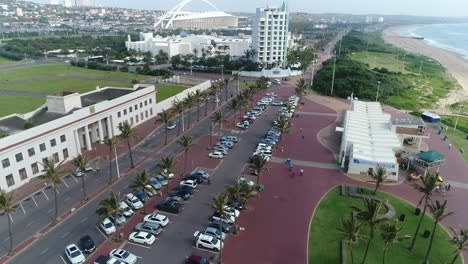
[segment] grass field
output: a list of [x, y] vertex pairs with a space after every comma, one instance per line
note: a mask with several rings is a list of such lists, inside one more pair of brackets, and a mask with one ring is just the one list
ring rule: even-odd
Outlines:
[[19, 61], [10, 60], [2, 57], [0, 57], [0, 66], [11, 65], [23, 63], [25, 62], [23, 60]]
[[1, 117], [16, 113], [27, 113], [32, 111], [36, 109], [45, 103], [45, 98], [24, 97], [16, 96], [12, 96], [0, 95], [0, 117]]
[[[308, 259], [310, 264], [329, 263], [340, 263], [340, 252], [339, 235], [337, 228], [341, 226], [341, 218], [350, 216], [352, 205], [362, 208], [363, 202], [361, 199], [344, 196], [340, 196], [340, 189], [337, 187], [329, 192], [322, 200], [316, 209], [313, 220], [310, 227]], [[416, 243], [416, 247], [414, 253], [407, 250], [412, 240], [406, 240], [398, 244], [394, 244], [391, 246], [387, 256], [387, 262], [404, 264], [409, 263], [421, 263], [424, 257], [429, 241], [429, 239], [424, 238], [420, 235]], [[404, 222], [400, 223], [403, 227], [402, 235], [413, 235], [418, 221], [419, 217], [414, 214], [415, 207], [408, 203], [398, 198], [383, 192], [379, 192], [377, 196], [387, 200], [395, 207], [397, 216], [404, 214], [407, 216]], [[454, 247], [447, 241], [450, 237], [446, 231], [439, 226], [436, 230], [434, 241], [430, 257], [430, 263], [446, 263], [451, 260]], [[383, 242], [379, 231], [377, 231], [375, 240], [371, 245], [366, 263], [382, 263], [383, 246]], [[361, 239], [354, 247], [355, 263], [360, 263], [366, 246], [366, 240]], [[426, 215], [421, 228], [421, 234], [425, 230], [432, 230], [433, 222], [431, 218]], [[363, 234], [367, 234], [369, 230], [367, 226], [363, 225], [362, 230]], [[347, 252], [348, 259], [347, 263], [351, 263], [349, 256], [349, 252]], [[458, 259], [457, 264], [462, 264], [461, 259]], [[371, 192], [367, 188], [366, 192]]]
[[449, 142], [453, 144], [454, 147], [460, 151], [460, 149], [464, 149], [464, 153], [460, 153], [464, 159], [466, 164], [468, 164], [468, 140], [467, 138], [468, 134], [463, 132], [459, 130], [453, 130], [453, 128], [449, 128], [448, 130], [444, 130], [441, 134], [448, 136], [448, 138]]
[[397, 57], [396, 55], [388, 53], [366, 52], [356, 52], [358, 53], [353, 53], [350, 57], [363, 63], [368, 64], [371, 69], [375, 68], [375, 67], [388, 69], [390, 71], [397, 72], [410, 73], [404, 69], [403, 64]]
[[160, 102], [166, 100], [166, 99], [175, 95], [179, 93], [188, 88], [188, 87], [173, 85], [166, 85], [166, 86], [159, 88], [157, 88], [157, 102]]

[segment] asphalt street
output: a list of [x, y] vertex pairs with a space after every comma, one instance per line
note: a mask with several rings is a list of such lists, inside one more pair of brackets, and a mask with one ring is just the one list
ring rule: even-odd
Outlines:
[[[102, 244], [106, 238], [96, 227], [99, 217], [95, 212], [98, 202], [106, 197], [111, 190], [118, 191], [124, 194], [132, 191], [129, 187], [134, 171], [123, 179], [104, 192], [98, 197], [76, 212], [58, 226], [42, 237], [30, 247], [16, 256], [10, 263], [64, 263], [65, 257], [63, 253], [64, 247], [71, 243], [77, 243], [82, 234], [90, 234], [98, 245]], [[53, 197], [53, 188], [47, 188], [42, 192], [33, 195], [31, 199], [20, 204], [17, 212], [12, 215], [14, 240], [16, 246], [49, 224], [54, 214]], [[58, 187], [59, 195], [59, 216], [82, 200], [81, 181], [71, 176], [64, 179], [64, 183]], [[140, 160], [164, 143], [164, 129], [160, 129], [153, 135], [133, 150], [133, 154], [136, 161]], [[86, 178], [87, 190], [89, 194], [94, 192], [107, 183], [109, 174], [108, 170], [109, 166], [101, 165], [101, 171], [100, 175], [90, 172]], [[7, 217], [0, 217], [0, 241], [1, 245], [0, 252], [4, 256], [8, 247]], [[198, 138], [209, 133], [209, 119], [205, 119], [188, 131], [187, 135]], [[237, 154], [245, 143], [240, 143], [236, 150], [231, 153], [230, 157], [243, 156], [240, 160], [234, 162], [236, 166], [232, 170], [241, 168], [250, 154], [244, 153]], [[174, 141], [163, 149], [158, 157], [180, 153], [183, 149]], [[136, 171], [148, 170], [154, 173], [158, 158], [146, 160]], [[120, 172], [130, 167], [128, 156], [126, 153], [119, 158]], [[224, 182], [216, 180], [210, 189], [219, 188], [218, 192], [223, 189]], [[192, 124], [197, 120], [197, 111], [195, 107], [191, 113]], [[261, 120], [250, 129], [248, 133], [254, 133], [257, 127], [261, 127]], [[177, 129], [169, 131], [169, 139], [176, 135]], [[222, 108], [223, 112], [233, 114], [227, 105]], [[225, 162], [219, 167], [232, 166], [230, 162]], [[251, 142], [249, 152], [251, 152], [255, 142]], [[184, 120], [187, 128], [187, 114], [185, 114]], [[210, 110], [215, 105], [212, 101], [209, 106]], [[202, 116], [204, 112], [203, 106], [200, 111]], [[200, 212], [196, 209], [194, 205], [194, 213]], [[189, 202], [196, 203], [196, 198]], [[241, 141], [249, 142], [249, 138]], [[202, 193], [204, 185], [198, 193]], [[208, 215], [203, 217], [207, 221]], [[188, 211], [192, 210], [186, 205]], [[223, 92], [220, 96], [223, 100]], [[232, 159], [227, 157], [226, 161]], [[182, 211], [181, 216], [186, 213]], [[234, 91], [234, 87], [229, 88]]]

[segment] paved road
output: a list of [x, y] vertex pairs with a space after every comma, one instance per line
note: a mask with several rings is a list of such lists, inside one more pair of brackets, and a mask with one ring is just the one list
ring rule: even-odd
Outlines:
[[59, 61], [53, 60], [46, 60], [40, 59], [42, 60], [34, 60], [24, 63], [9, 65], [0, 66], [0, 70], [5, 70], [19, 68], [34, 66], [40, 65], [51, 64], [64, 64], [64, 63]]
[[[90, 234], [99, 246], [104, 240], [104, 236], [95, 228], [99, 217], [95, 214], [98, 202], [107, 196], [111, 189], [125, 193], [132, 191], [129, 187], [132, 177], [129, 175], [106, 191], [70, 217], [59, 226], [40, 238], [40, 240], [13, 259], [10, 263], [62, 263], [64, 245], [77, 241], [82, 234]], [[53, 216], [53, 189], [47, 189], [44, 194], [40, 193], [30, 200], [23, 203], [26, 214], [20, 209], [12, 216], [14, 223], [15, 245], [19, 244], [18, 241], [23, 241], [47, 225]], [[60, 201], [59, 205], [61, 214], [65, 212], [72, 206], [78, 203], [81, 199], [81, 184], [70, 177], [65, 179], [66, 184], [60, 185], [58, 189]], [[133, 151], [135, 161], [140, 160], [156, 148], [162, 145], [164, 138], [163, 131], [157, 131], [154, 136], [150, 137]], [[100, 177], [92, 173], [86, 177], [86, 184], [88, 188], [88, 193], [92, 193], [107, 183], [108, 175], [108, 166], [102, 166]], [[1, 245], [0, 252], [5, 255], [8, 244], [8, 238], [6, 218], [1, 216], [0, 223], [0, 240]], [[187, 134], [196, 138], [208, 134], [209, 120], [207, 119], [193, 127]], [[159, 156], [173, 155], [182, 151], [181, 147], [175, 142], [166, 147]], [[154, 172], [159, 159], [149, 159], [140, 166], [137, 171], [146, 169]], [[131, 166], [126, 154], [119, 158], [120, 171], [123, 171]], [[193, 108], [191, 120], [196, 121], [197, 111]], [[175, 135], [177, 129], [169, 132], [171, 137]], [[226, 105], [222, 111], [229, 113], [230, 111]], [[214, 103], [209, 103], [211, 109]], [[188, 118], [184, 117], [186, 123]]]

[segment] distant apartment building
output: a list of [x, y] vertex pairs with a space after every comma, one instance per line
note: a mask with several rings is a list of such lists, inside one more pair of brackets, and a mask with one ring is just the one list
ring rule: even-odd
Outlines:
[[167, 37], [155, 36], [151, 33], [140, 33], [140, 41], [131, 41], [130, 35], [125, 43], [128, 50], [134, 50], [142, 52], [150, 52], [154, 55], [157, 55], [161, 51], [166, 52], [169, 56], [193, 54], [193, 50], [197, 50], [196, 56], [200, 57], [204, 56], [208, 57], [216, 55], [228, 55], [231, 57], [238, 57], [244, 55], [245, 51], [251, 48], [251, 36], [247, 36], [242, 34], [233, 37], [227, 36], [196, 35], [180, 36], [171, 36]]
[[73, 3], [72, 5], [72, 0], [64, 0], [64, 6], [67, 7], [72, 7]]
[[372, 23], [373, 21], [373, 17], [367, 16], [366, 17], [365, 22], [368, 23]]
[[50, 0], [50, 2], [49, 3], [53, 5], [59, 5], [59, 0]]
[[253, 24], [252, 48], [257, 52], [254, 58], [255, 61], [263, 64], [275, 65], [283, 67], [287, 65], [287, 57], [289, 36], [288, 32], [289, 12], [286, 3], [283, 2], [282, 6], [279, 8], [257, 8]]
[[[71, 92], [63, 92], [47, 96], [47, 103], [32, 113], [11, 115], [0, 119], [0, 134], [9, 134], [0, 140], [0, 189], [7, 191], [11, 191], [27, 183], [36, 177], [40, 176], [44, 159], [52, 159], [57, 163], [69, 160], [81, 153], [83, 149], [92, 150], [94, 143], [101, 143], [105, 140], [120, 134], [118, 126], [124, 122], [137, 126], [156, 115], [156, 106], [155, 87], [151, 85], [136, 85], [132, 88], [107, 87], [83, 94]], [[26, 120], [31, 121], [34, 126], [28, 129], [23, 128]]]
[[18, 17], [22, 17], [24, 15], [23, 12], [22, 8], [17, 8], [16, 11], [16, 13]]
[[88, 6], [90, 5], [89, 0], [75, 0], [77, 1], [76, 5], [79, 6]]
[[384, 21], [384, 17], [379, 17], [378, 20], [379, 23], [383, 23]]

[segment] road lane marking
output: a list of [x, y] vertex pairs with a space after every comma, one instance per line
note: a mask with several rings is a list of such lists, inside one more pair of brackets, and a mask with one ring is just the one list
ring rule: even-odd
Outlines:
[[78, 181], [75, 176], [72, 175], [74, 174], [70, 174], [71, 176], [75, 181], [76, 182], [78, 183]]
[[26, 227], [28, 227], [32, 225], [33, 224], [35, 223], [33, 222], [31, 222], [27, 224]]
[[41, 190], [44, 195], [45, 196], [48, 201], [49, 199], [44, 190], [43, 188], [42, 190]]
[[62, 181], [67, 188], [69, 189], [70, 188], [68, 184], [66, 183], [65, 179], [62, 179]]
[[68, 264], [67, 263], [61, 255], [60, 257], [64, 264]]
[[136, 256], [137, 258], [142, 259], [144, 258], [140, 256]]
[[12, 223], [14, 223], [13, 219], [10, 213], [8, 215]]
[[53, 212], [54, 208], [53, 208], [49, 210], [48, 209], [48, 213], [51, 213], [52, 210]]
[[26, 215], [26, 212], [21, 202], [20, 205], [20, 206], [24, 214]]
[[40, 253], [40, 255], [41, 255], [45, 254], [48, 250], [48, 248], [45, 249], [45, 250]]
[[84, 223], [87, 219], [87, 217], [86, 217], [80, 221], [82, 222], [80, 223]]
[[67, 232], [65, 234], [60, 237], [64, 238], [70, 234], [71, 233]]
[[98, 226], [95, 226], [96, 228], [103, 237], [107, 240], [108, 238], [101, 230]]
[[65, 201], [67, 201], [72, 197], [68, 196], [63, 200]]
[[141, 247], [148, 249], [151, 249], [151, 247], [139, 244], [132, 242], [129, 241], [128, 244], [130, 244]]
[[38, 208], [38, 206], [37, 202], [36, 202], [34, 197], [32, 195], [31, 197], [32, 199], [37, 208]]

